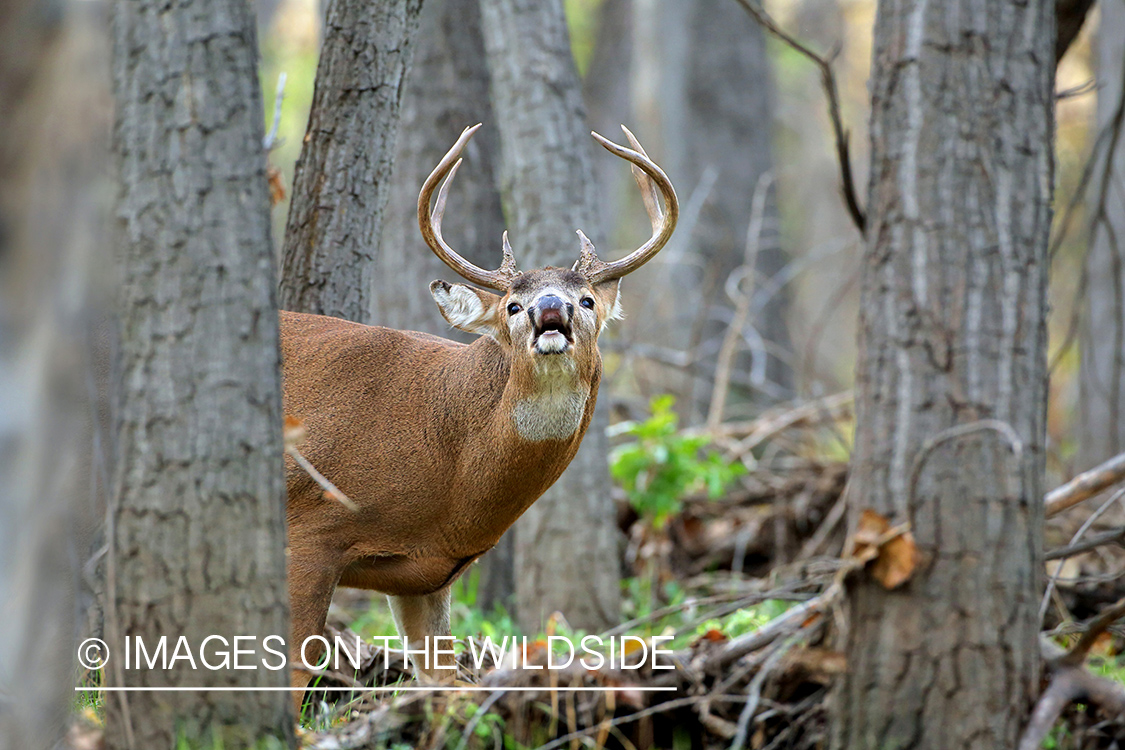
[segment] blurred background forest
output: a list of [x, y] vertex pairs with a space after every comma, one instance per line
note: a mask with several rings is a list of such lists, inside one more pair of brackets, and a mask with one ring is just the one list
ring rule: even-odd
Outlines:
[[[688, 11], [650, 0], [567, 0], [565, 5], [573, 55], [582, 80], [590, 126], [612, 137], [619, 122], [628, 125], [672, 178], [686, 209], [672, 246], [623, 286], [626, 319], [612, 326], [603, 342], [610, 396], [618, 418], [643, 416], [652, 397], [672, 392], [683, 424], [702, 424], [706, 418], [722, 336], [736, 308], [727, 277], [745, 248], [755, 189], [765, 173], [769, 190], [755, 295], [741, 351], [770, 354], [735, 368], [734, 386], [742, 395], [726, 405], [726, 419], [746, 419], [780, 403], [837, 394], [850, 388], [854, 380], [861, 241], [842, 198], [832, 128], [818, 69], [791, 47], [765, 33], [737, 3], [703, 4], [714, 26], [686, 17]], [[861, 199], [866, 198], [868, 84], [875, 3], [871, 0], [773, 0], [766, 7], [780, 25], [833, 63], [843, 122], [850, 134], [851, 162]], [[269, 158], [283, 186], [291, 185], [312, 98], [322, 21], [318, 0], [262, 0], [259, 5], [262, 86], [267, 124], [273, 121], [278, 77], [286, 76], [276, 144]], [[1086, 241], [1084, 203], [1079, 201], [1054, 254], [1051, 276], [1051, 371], [1049, 485], [1086, 467], [1076, 463], [1079, 404], [1079, 332], [1075, 331]], [[1057, 148], [1056, 199], [1060, 214], [1079, 186], [1096, 131], [1095, 63], [1091, 47], [1100, 15], [1096, 7], [1058, 68]], [[636, 247], [649, 231], [637, 192], [621, 166], [600, 156], [596, 164], [605, 234], [612, 248]], [[402, 140], [411, 139], [409, 112], [431, 46], [454, 43], [436, 33], [443, 3], [425, 5], [414, 67], [406, 95]], [[383, 241], [387, 253], [431, 260], [409, 217], [394, 244]], [[444, 148], [476, 114], [447, 107], [444, 132], [432, 132], [431, 152]], [[403, 284], [402, 294], [416, 297], [434, 332], [452, 336], [424, 290]], [[484, 266], [499, 259], [499, 231], [467, 246]], [[396, 175], [394, 190], [410, 207], [424, 174], [410, 173], [416, 184]], [[274, 235], [280, 245], [288, 212], [288, 192], [274, 208]], [[686, 294], [652, 292], [687, 275]], [[823, 447], [843, 437], [836, 456], [847, 456], [847, 429], [841, 429]], [[451, 202], [470, 201], [468, 188], [458, 185]], [[453, 218], [448, 222], [455, 237], [470, 230]], [[700, 46], [721, 50], [709, 57], [699, 55]], [[450, 273], [437, 264], [433, 279]], [[375, 325], [400, 324], [375, 318]]]

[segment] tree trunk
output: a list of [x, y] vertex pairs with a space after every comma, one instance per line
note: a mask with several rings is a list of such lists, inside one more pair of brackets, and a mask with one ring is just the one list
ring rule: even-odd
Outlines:
[[[664, 273], [658, 288], [670, 287], [650, 314], [644, 314], [639, 335], [648, 344], [686, 352], [692, 359], [686, 368], [657, 374], [658, 387], [681, 394], [680, 410], [693, 422], [706, 417], [714, 382], [716, 357], [736, 305], [724, 290], [731, 273], [744, 264], [753, 197], [761, 176], [773, 169], [774, 79], [761, 27], [736, 3], [725, 0], [663, 0], [659, 5], [658, 39], [652, 42], [658, 85], [639, 104], [659, 125], [663, 157], [686, 202], [702, 187], [706, 194], [696, 223], [686, 216], [673, 249], [682, 253], [682, 265], [667, 270], [654, 265], [649, 276]], [[792, 395], [790, 366], [770, 349], [788, 350], [790, 343], [785, 318], [787, 292], [770, 288], [766, 282], [786, 263], [777, 232], [777, 206], [770, 186], [757, 257], [756, 303], [745, 330], [754, 347], [738, 359], [732, 395], [731, 405], [750, 399], [765, 403]]]
[[[1046, 251], [1051, 218], [1054, 6], [1049, 0], [1019, 4], [883, 0], [877, 10], [872, 74], [871, 175], [856, 397], [857, 429], [848, 496], [853, 530], [863, 509], [873, 509], [895, 524], [910, 522], [922, 559], [911, 581], [890, 592], [862, 573], [848, 591], [847, 669], [834, 709], [834, 742], [839, 748], [1013, 748], [1039, 688], [1037, 603], [1042, 571], [1042, 484], [1046, 390]], [[967, 435], [944, 431], [975, 424]]]
[[390, 189], [402, 93], [411, 61], [422, 0], [396, 0], [374, 3], [363, 0], [333, 0], [327, 10], [325, 36], [320, 55], [305, 142], [296, 167], [285, 239], [279, 302], [282, 309], [329, 315], [364, 323], [371, 321], [374, 280], [383, 216]]
[[1098, 40], [1098, 99], [1097, 132], [1107, 134], [1089, 192], [1089, 213], [1094, 229], [1086, 260], [1087, 285], [1081, 347], [1079, 469], [1089, 468], [1125, 450], [1125, 193], [1119, 187], [1125, 183], [1125, 111], [1122, 106], [1125, 83], [1125, 6], [1118, 1], [1102, 4]]
[[[632, 68], [634, 25], [634, 0], [603, 0], [597, 12], [596, 37], [589, 65], [583, 80], [583, 99], [588, 111], [588, 124], [593, 130], [606, 135], [620, 133], [619, 126], [632, 121], [631, 100], [634, 79]], [[601, 226], [612, 244], [630, 232], [621, 230], [636, 226], [639, 242], [643, 242], [651, 228], [646, 219], [635, 183], [627, 170], [622, 170], [616, 160], [599, 160], [594, 165], [598, 179]]]
[[[492, 112], [478, 0], [427, 0], [422, 10], [417, 45], [402, 104], [393, 178], [385, 214], [375, 281], [373, 322], [386, 327], [427, 332], [467, 342], [475, 338], [449, 327], [439, 313], [427, 289], [430, 282], [454, 273], [424, 245], [418, 228], [417, 196], [423, 182], [465, 126], [480, 122], [487, 124], [470, 143], [443, 221], [444, 235], [468, 260], [488, 269], [498, 267], [504, 223], [493, 163], [499, 147], [496, 120]], [[512, 534], [505, 534], [500, 543], [479, 561], [478, 605], [488, 611], [496, 601], [509, 605], [514, 589]]]
[[[114, 475], [114, 505], [110, 513], [110, 595], [116, 612], [108, 614], [109, 685], [288, 687], [288, 670], [263, 668], [278, 661], [262, 647], [285, 650], [272, 636], [288, 639], [280, 365], [272, 251], [253, 8], [246, 2], [129, 0], [117, 4], [115, 24], [116, 145], [121, 186], [118, 205], [121, 233], [121, 372], [117, 428], [120, 450]], [[137, 692], [108, 698], [107, 736], [111, 747], [168, 748], [182, 735], [192, 744], [210, 744], [216, 730], [226, 748], [251, 747], [266, 736], [294, 744], [290, 696], [280, 692]], [[189, 669], [184, 661], [169, 669], [123, 669], [124, 637], [141, 638], [150, 652], [167, 635], [169, 655], [182, 635], [197, 656], [206, 636], [222, 635], [233, 652], [235, 636], [253, 636], [255, 641], [239, 641], [240, 661], [257, 669]], [[206, 654], [212, 664], [222, 660], [213, 640]]]
[[[591, 138], [586, 131], [580, 86], [570, 48], [562, 2], [539, 3], [528, 0], [481, 0], [481, 8], [493, 103], [500, 132], [500, 182], [504, 211], [519, 266], [524, 269], [553, 265], [569, 267], [577, 258], [579, 246], [574, 231], [583, 228], [596, 243], [600, 241]], [[516, 565], [520, 624], [526, 631], [537, 632], [551, 612], [561, 611], [573, 627], [595, 632], [617, 621], [619, 613], [619, 569], [614, 505], [610, 496], [605, 429], [607, 421], [604, 393], [578, 454], [561, 478], [516, 524]]]
[[106, 167], [110, 129], [109, 49], [105, 8], [93, 3], [57, 4], [19, 1], [0, 3], [0, 200], [0, 350], [0, 473], [6, 478], [0, 491], [0, 634], [0, 749], [29, 750], [57, 747], [62, 741], [74, 704], [75, 655], [81, 612], [77, 592], [98, 520], [94, 506], [105, 500], [105, 467], [93, 449], [91, 332], [105, 317], [95, 291], [104, 280]]

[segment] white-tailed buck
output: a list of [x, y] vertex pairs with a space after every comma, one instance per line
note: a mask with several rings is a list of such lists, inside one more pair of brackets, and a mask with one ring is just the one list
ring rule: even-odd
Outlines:
[[[488, 272], [466, 261], [442, 238], [441, 221], [449, 185], [460, 163], [459, 155], [479, 125], [466, 129], [423, 184], [417, 203], [423, 238], [436, 255], [467, 280], [496, 293], [438, 280], [429, 285], [431, 294], [449, 325], [481, 337], [470, 346], [422, 333], [368, 326], [323, 316], [281, 312], [285, 413], [303, 421], [308, 433], [301, 452], [358, 506], [357, 512], [325, 498], [321, 487], [287, 458], [289, 579], [292, 619], [291, 664], [298, 665], [300, 643], [322, 631], [336, 585], [375, 590], [387, 594], [398, 630], [416, 648], [426, 636], [449, 635], [450, 583], [483, 554], [562, 473], [572, 459], [591, 420], [601, 374], [597, 337], [608, 321], [619, 316], [618, 281], [650, 260], [669, 241], [678, 217], [678, 205], [673, 186], [628, 130], [629, 149], [592, 134], [607, 150], [631, 163], [654, 230], [646, 244], [619, 261], [603, 262], [580, 230], [581, 252], [573, 267], [518, 271], [505, 232], [501, 268]], [[310, 675], [294, 669], [294, 684], [304, 687]], [[310, 646], [305, 655], [311, 664], [320, 655]], [[433, 209], [430, 197], [444, 177]]]

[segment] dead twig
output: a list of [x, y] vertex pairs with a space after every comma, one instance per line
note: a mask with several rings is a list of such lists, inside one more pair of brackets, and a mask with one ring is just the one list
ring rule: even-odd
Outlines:
[[768, 171], [760, 175], [752, 199], [751, 217], [748, 229], [744, 255], [742, 284], [737, 285], [737, 295], [735, 311], [723, 339], [717, 359], [716, 374], [706, 424], [710, 432], [716, 431], [721, 423], [730, 383], [730, 378], [738, 343], [749, 315], [755, 282], [757, 257], [759, 253], [766, 201], [773, 176]]
[[274, 111], [271, 126], [269, 130], [263, 139], [263, 149], [267, 152], [271, 151], [279, 144], [277, 140], [277, 135], [280, 123], [285, 87], [287, 75], [284, 71], [279, 74], [275, 96]]
[[347, 509], [353, 512], [358, 512], [359, 508], [352, 500], [323, 475], [294, 447], [287, 449], [286, 453], [291, 456], [294, 460], [312, 479], [318, 483], [328, 496], [336, 500]]
[[[1112, 496], [1095, 511], [1080, 527], [1071, 540], [1070, 545], [1075, 545], [1102, 515], [1112, 506], [1125, 496], [1125, 488]], [[1050, 599], [1062, 570], [1061, 564], [1050, 579], [1042, 600], [1039, 612], [1040, 623], [1045, 617]]]
[[804, 403], [799, 406], [782, 408], [767, 411], [755, 420], [723, 423], [713, 432], [703, 428], [695, 428], [684, 431], [686, 435], [709, 434], [716, 440], [729, 439], [738, 440], [737, 452], [745, 453], [786, 430], [802, 426], [817, 420], [840, 419], [850, 414], [854, 398], [853, 391], [846, 391]]
[[298, 451], [297, 447], [304, 439], [306, 435], [306, 429], [300, 420], [286, 415], [285, 419], [283, 439], [285, 452], [324, 490], [327, 495], [341, 503], [344, 507], [353, 512], [358, 512], [359, 508], [352, 500], [329, 480], [325, 477]]
[[741, 750], [745, 745], [750, 724], [760, 702], [762, 689], [765, 681], [774, 670], [788, 651], [802, 638], [803, 633], [799, 630], [772, 652], [752, 679], [747, 689], [747, 702], [740, 714], [737, 724], [737, 729], [731, 745], [731, 750]]
[[1060, 667], [1071, 666], [1078, 666], [1083, 664], [1090, 650], [1097, 640], [1112, 624], [1125, 615], [1125, 597], [1103, 611], [1088, 625], [1080, 638], [1071, 649], [1055, 661], [1055, 665]]
[[832, 124], [844, 198], [848, 213], [861, 235], [865, 235], [866, 227], [866, 215], [860, 205], [850, 162], [849, 135], [843, 124], [840, 111], [839, 96], [834, 74], [830, 62], [816, 53], [782, 29], [755, 0], [736, 0], [763, 28], [815, 64], [819, 71], [823, 88], [827, 97], [828, 111]]
[[1045, 498], [1046, 517], [1050, 518], [1100, 493], [1109, 487], [1125, 480], [1125, 452], [1112, 458], [1096, 467], [1078, 475], [1066, 483], [1048, 493]]
[[1083, 541], [1071, 544], [1065, 547], [1048, 551], [1045, 556], [1045, 561], [1063, 559], [1109, 544], [1117, 544], [1125, 547], [1125, 527], [1117, 529], [1093, 536]]
[[1037, 750], [1065, 708], [1073, 702], [1079, 700], [1095, 705], [1111, 718], [1120, 720], [1125, 714], [1125, 686], [1111, 680], [1093, 675], [1084, 668], [1083, 663], [1090, 648], [1101, 634], [1114, 622], [1125, 614], [1125, 598], [1108, 608], [1092, 621], [1081, 638], [1069, 652], [1063, 652], [1053, 643], [1045, 638], [1041, 642], [1042, 658], [1051, 677], [1047, 689], [1041, 694], [1018, 746], [1019, 750]]

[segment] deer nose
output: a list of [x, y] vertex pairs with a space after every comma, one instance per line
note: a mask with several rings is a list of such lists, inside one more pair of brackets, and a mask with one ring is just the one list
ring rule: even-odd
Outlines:
[[567, 324], [573, 312], [573, 306], [556, 295], [548, 294], [540, 298], [536, 303], [534, 308], [536, 312], [537, 324], [539, 328], [548, 323]]

